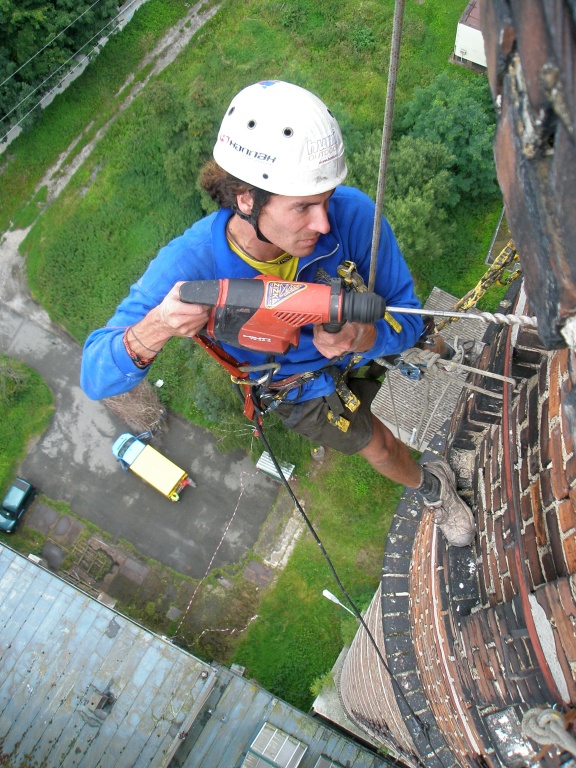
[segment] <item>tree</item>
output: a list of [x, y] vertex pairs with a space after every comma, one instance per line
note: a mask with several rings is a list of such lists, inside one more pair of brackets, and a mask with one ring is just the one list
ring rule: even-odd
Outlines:
[[427, 293], [428, 266], [448, 254], [454, 229], [450, 214], [460, 199], [454, 174], [450, 170], [454, 163], [454, 157], [444, 145], [406, 135], [396, 143], [390, 157], [388, 177], [389, 191], [385, 203], [385, 212], [392, 225], [401, 248], [417, 280], [419, 292]]
[[[420, 277], [425, 277], [426, 265], [444, 255], [448, 250], [454, 226], [449, 220], [446, 210], [438, 206], [429, 187], [426, 187], [419, 191], [412, 189], [404, 196], [391, 198], [388, 202], [385, 212], [391, 223], [402, 251], [412, 271]], [[418, 285], [421, 292], [424, 286]]]
[[465, 82], [451, 78], [445, 73], [440, 73], [427, 88], [416, 88], [413, 99], [408, 105], [402, 121], [402, 129], [414, 138], [424, 138], [431, 142], [442, 144], [456, 158], [453, 169], [457, 190], [469, 199], [476, 199], [498, 195], [493, 157], [493, 144], [495, 120], [487, 83], [482, 79]]
[[390, 156], [388, 171], [388, 182], [391, 197], [397, 198], [422, 191], [431, 199], [438, 208], [452, 209], [459, 203], [460, 197], [455, 177], [452, 172], [456, 159], [448, 147], [438, 142], [410, 135], [401, 137], [393, 146]]
[[[446, 253], [450, 236], [453, 230], [448, 214], [459, 202], [460, 196], [452, 169], [455, 163], [455, 158], [448, 148], [437, 142], [410, 136], [403, 136], [392, 145], [387, 172], [385, 203], [385, 213], [392, 225], [402, 250], [410, 264], [419, 263], [418, 272], [422, 271], [424, 261], [437, 259]], [[351, 158], [351, 183], [361, 186], [375, 197], [380, 148], [373, 139], [362, 151]]]
[[100, 0], [94, 3], [89, 0], [0, 0], [0, 93], [0, 117], [1, 135], [6, 134], [11, 125], [26, 115], [53, 86], [72, 68], [74, 55], [79, 52], [88, 54], [99, 39], [112, 31], [114, 25], [109, 23], [117, 14], [116, 0]]

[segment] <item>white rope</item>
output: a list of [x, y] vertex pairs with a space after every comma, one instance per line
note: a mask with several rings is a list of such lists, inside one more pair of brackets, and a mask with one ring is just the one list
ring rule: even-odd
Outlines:
[[523, 718], [522, 725], [523, 734], [542, 746], [551, 745], [576, 756], [576, 740], [566, 729], [563, 716], [556, 710], [549, 708], [540, 709], [535, 708], [526, 712]]

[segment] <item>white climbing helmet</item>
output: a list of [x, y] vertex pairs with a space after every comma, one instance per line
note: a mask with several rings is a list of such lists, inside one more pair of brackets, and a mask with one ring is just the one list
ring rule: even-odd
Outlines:
[[254, 186], [276, 194], [291, 196], [306, 196], [318, 194], [331, 190], [344, 181], [347, 174], [342, 135], [336, 119], [322, 101], [310, 92], [296, 85], [280, 81], [264, 81], [245, 88], [234, 97], [223, 119], [213, 153], [215, 161], [231, 175]]

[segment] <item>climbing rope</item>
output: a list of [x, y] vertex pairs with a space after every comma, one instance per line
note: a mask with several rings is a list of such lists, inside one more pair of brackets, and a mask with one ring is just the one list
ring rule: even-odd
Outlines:
[[[521, 268], [519, 267], [508, 277], [504, 279], [504, 272], [514, 263], [518, 262], [518, 255], [513, 241], [509, 240], [507, 244], [493, 261], [485, 273], [474, 287], [454, 305], [453, 309], [466, 311], [476, 306], [478, 302], [484, 295], [490, 286], [496, 283], [503, 285], [507, 285], [515, 279], [521, 274]], [[442, 321], [436, 325], [436, 331], [441, 331], [454, 320], [459, 318], [453, 316]]]
[[388, 77], [380, 160], [371, 251], [368, 290], [373, 292], [375, 283], [378, 258], [378, 247], [380, 240], [384, 195], [391, 138], [396, 87], [401, 45], [402, 29], [404, 10], [404, 0], [396, 0], [395, 4]]
[[540, 745], [557, 747], [561, 750], [576, 756], [576, 739], [566, 729], [564, 718], [560, 712], [551, 708], [533, 708], [525, 713], [522, 722], [522, 730], [524, 735]]

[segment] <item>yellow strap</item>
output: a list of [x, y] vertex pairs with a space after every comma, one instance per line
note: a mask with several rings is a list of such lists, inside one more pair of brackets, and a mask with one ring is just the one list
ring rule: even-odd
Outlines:
[[342, 416], [337, 417], [330, 409], [327, 414], [327, 419], [332, 425], [336, 427], [341, 431], [345, 433], [348, 429], [350, 425], [350, 422]]
[[395, 331], [399, 333], [402, 331], [402, 327], [400, 323], [386, 310], [384, 318]]
[[[470, 309], [476, 306], [478, 302], [494, 282], [499, 282], [500, 284], [506, 284], [519, 276], [521, 272], [519, 268], [503, 283], [502, 281], [505, 270], [510, 268], [511, 265], [519, 260], [519, 258], [513, 240], [509, 240], [507, 244], [493, 261], [475, 287], [468, 292], [454, 305], [453, 309], [463, 311]], [[445, 329], [451, 323], [457, 319], [453, 318], [447, 318], [436, 323], [435, 330], [438, 332]]]

